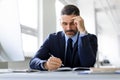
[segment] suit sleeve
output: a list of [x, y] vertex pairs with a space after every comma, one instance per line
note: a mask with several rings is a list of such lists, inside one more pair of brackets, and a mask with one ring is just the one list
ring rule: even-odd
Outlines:
[[29, 65], [31, 69], [44, 70], [45, 70], [43, 66], [43, 65], [47, 60], [50, 56], [48, 53], [50, 52], [49, 45], [49, 37], [48, 37], [40, 48], [37, 52], [35, 56], [31, 59]]
[[96, 36], [92, 34], [90, 34], [80, 37], [79, 35], [78, 44], [78, 52], [80, 59], [80, 63], [82, 67], [93, 67], [96, 61], [96, 57], [98, 45], [97, 42], [97, 37]]

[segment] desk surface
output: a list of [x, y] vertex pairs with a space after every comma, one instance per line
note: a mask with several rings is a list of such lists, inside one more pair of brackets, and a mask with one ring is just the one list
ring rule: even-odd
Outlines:
[[79, 79], [84, 80], [120, 80], [120, 74], [111, 74], [113, 73], [107, 74], [108, 73], [103, 74], [99, 73], [101, 74], [96, 73], [98, 74], [82, 74], [80, 73], [79, 75], [79, 72], [72, 71], [64, 72], [48, 72], [44, 71], [42, 72], [38, 72], [24, 73], [23, 72], [19, 73], [0, 73], [0, 80], [81, 80]]

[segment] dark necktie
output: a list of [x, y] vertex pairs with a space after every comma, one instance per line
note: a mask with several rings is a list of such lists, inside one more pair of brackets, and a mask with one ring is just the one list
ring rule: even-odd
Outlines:
[[73, 53], [72, 40], [70, 37], [67, 42], [67, 46], [66, 55], [66, 66], [71, 67], [72, 65], [72, 54], [73, 56], [72, 52]]

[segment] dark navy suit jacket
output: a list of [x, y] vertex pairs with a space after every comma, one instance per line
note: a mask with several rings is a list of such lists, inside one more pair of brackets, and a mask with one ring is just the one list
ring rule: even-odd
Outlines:
[[[44, 70], [42, 64], [47, 61], [47, 60], [50, 56], [50, 54], [54, 55], [54, 56], [59, 58], [61, 59], [63, 64], [66, 65], [64, 64], [65, 62], [65, 56], [66, 58], [65, 53], [65, 35], [62, 31], [55, 33], [49, 35], [48, 37], [40, 48], [37, 52], [36, 54], [31, 60], [29, 65], [31, 66], [29, 67], [33, 69]], [[76, 45], [75, 44], [76, 48], [75, 47], [74, 51], [76, 55], [75, 57], [74, 55], [74, 60], [73, 64], [74, 66], [72, 67], [93, 67], [96, 61], [97, 47], [98, 49], [97, 41], [97, 37], [95, 35], [91, 34], [88, 33], [88, 34], [82, 37], [78, 36], [78, 39]], [[69, 67], [71, 67], [70, 65]]]

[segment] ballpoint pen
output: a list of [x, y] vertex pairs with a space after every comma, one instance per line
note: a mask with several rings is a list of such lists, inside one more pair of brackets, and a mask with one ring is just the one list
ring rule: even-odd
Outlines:
[[[49, 55], [52, 57], [56, 57], [54, 56], [53, 55], [49, 53]], [[63, 62], [61, 65], [62, 66], [64, 66]]]

